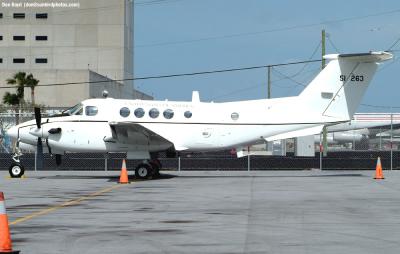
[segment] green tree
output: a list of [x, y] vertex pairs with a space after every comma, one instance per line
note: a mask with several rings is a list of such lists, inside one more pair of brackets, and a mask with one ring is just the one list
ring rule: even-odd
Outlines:
[[26, 78], [26, 86], [30, 88], [31, 90], [31, 100], [32, 106], [35, 106], [35, 87], [38, 85], [39, 81], [40, 80], [35, 79], [32, 74], [29, 74]]
[[29, 87], [31, 90], [31, 102], [34, 107], [35, 103], [35, 96], [34, 89], [38, 84], [40, 80], [35, 79], [32, 74], [27, 75], [25, 72], [17, 72], [13, 77], [6, 80], [7, 84], [12, 85], [16, 85], [16, 93], [11, 93], [7, 92], [3, 98], [3, 103], [14, 107], [16, 115], [16, 122], [19, 123], [19, 114], [24, 103], [25, 103], [24, 98], [24, 93], [25, 87]]
[[18, 109], [20, 105], [20, 97], [15, 93], [6, 92], [4, 96], [3, 97], [3, 103], [9, 105], [13, 107], [15, 114], [15, 120], [16, 124], [19, 124], [19, 118]]

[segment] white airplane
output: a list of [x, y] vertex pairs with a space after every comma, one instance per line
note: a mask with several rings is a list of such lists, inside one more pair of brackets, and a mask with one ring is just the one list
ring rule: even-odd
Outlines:
[[43, 166], [43, 152], [55, 153], [57, 163], [61, 163], [61, 155], [68, 152], [127, 152], [127, 159], [141, 159], [145, 160], [135, 168], [135, 175], [140, 178], [146, 178], [157, 174], [161, 165], [157, 160], [157, 153], [166, 152], [168, 156], [173, 156], [180, 151], [208, 151], [234, 148], [238, 151], [247, 146], [264, 140], [268, 141], [316, 134], [320, 133], [324, 125], [350, 121], [380, 62], [391, 59], [393, 55], [387, 52], [371, 52], [356, 54], [334, 54], [325, 56], [330, 62], [314, 79], [300, 95], [291, 97], [219, 103], [210, 103], [200, 102], [198, 93], [194, 92], [192, 102], [125, 100], [108, 98], [104, 99], [88, 99], [60, 114], [42, 119], [38, 108], [34, 109], [36, 119], [15, 126], [8, 130], [7, 134], [17, 139], [13, 162], [9, 169], [11, 177], [21, 177], [25, 168], [20, 164], [21, 149], [36, 149], [38, 168]]

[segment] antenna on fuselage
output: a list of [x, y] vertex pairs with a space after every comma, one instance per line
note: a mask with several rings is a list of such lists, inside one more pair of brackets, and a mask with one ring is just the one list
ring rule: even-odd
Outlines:
[[192, 94], [192, 102], [200, 102], [200, 96], [198, 91], [193, 91]]

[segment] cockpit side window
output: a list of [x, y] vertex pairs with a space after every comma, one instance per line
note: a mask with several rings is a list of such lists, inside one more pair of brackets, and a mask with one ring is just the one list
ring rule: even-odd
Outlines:
[[68, 109], [61, 112], [62, 113], [57, 113], [49, 117], [60, 117], [67, 116], [78, 115], [82, 115], [83, 113], [83, 105], [80, 103]]
[[63, 114], [70, 115], [70, 116], [73, 115], [82, 115], [83, 113], [83, 105], [80, 103], [63, 112]]
[[93, 116], [97, 115], [98, 111], [98, 108], [95, 106], [86, 106], [85, 109], [85, 114], [88, 116]]

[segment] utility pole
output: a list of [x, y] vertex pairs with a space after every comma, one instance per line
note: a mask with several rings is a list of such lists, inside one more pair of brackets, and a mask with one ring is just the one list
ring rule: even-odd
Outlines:
[[321, 49], [322, 56], [321, 54], [322, 59], [321, 63], [322, 63], [321, 69], [324, 69], [325, 67], [325, 62], [324, 55], [326, 54], [325, 50], [326, 51], [325, 43], [326, 37], [325, 29], [323, 29], [321, 35], [322, 36], [321, 41], [321, 47], [322, 51]]
[[[326, 40], [326, 36], [325, 29], [323, 29], [321, 35], [321, 46], [322, 52], [321, 56], [322, 56], [321, 66], [321, 70], [323, 70], [325, 67], [325, 61], [324, 57], [326, 53], [326, 46], [325, 44]], [[325, 125], [323, 128], [323, 156], [326, 157], [327, 155], [328, 144], [327, 143], [327, 128]]]
[[268, 92], [267, 96], [269, 96], [266, 98], [270, 99], [271, 97], [271, 66], [268, 66], [268, 84], [267, 82], [268, 86], [268, 91], [266, 92]]

